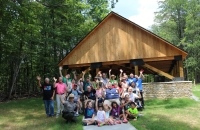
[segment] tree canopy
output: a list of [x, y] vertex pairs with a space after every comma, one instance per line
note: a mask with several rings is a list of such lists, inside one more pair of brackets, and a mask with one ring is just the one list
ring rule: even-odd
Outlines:
[[110, 12], [111, 8], [118, 1], [112, 0], [42, 0], [1, 0], [0, 3], [0, 66], [0, 97], [7, 97], [11, 98], [12, 94], [19, 95], [26, 93], [28, 95], [32, 92], [37, 92], [39, 90], [35, 82], [35, 76], [40, 74], [43, 78], [48, 77], [56, 76], [58, 69], [57, 65], [60, 60], [94, 27]]
[[200, 22], [199, 24], [200, 16], [200, 1], [198, 0], [165, 0], [163, 1], [159, 1], [159, 7], [157, 12], [155, 12], [155, 16], [154, 23], [151, 27], [151, 31], [152, 31], [158, 35], [169, 41], [180, 48], [185, 50], [188, 52], [188, 56], [184, 62], [185, 72], [185, 79], [190, 80], [196, 79], [197, 82], [200, 82], [199, 78], [200, 74], [200, 70], [199, 72], [200, 66], [199, 67], [200, 60], [199, 62], [200, 52], [199, 48], [200, 46], [200, 37], [199, 32]]

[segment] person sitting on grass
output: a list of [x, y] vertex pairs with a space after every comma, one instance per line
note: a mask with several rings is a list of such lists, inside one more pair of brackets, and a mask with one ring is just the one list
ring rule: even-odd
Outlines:
[[136, 107], [136, 104], [133, 102], [130, 103], [130, 108], [127, 110], [126, 111], [127, 115], [126, 115], [128, 119], [134, 119], [132, 120], [136, 121], [138, 116], [138, 111]]
[[85, 112], [84, 117], [82, 121], [82, 124], [85, 126], [92, 125], [96, 125], [96, 123], [94, 119], [95, 115], [95, 111], [93, 107], [92, 106], [92, 102], [90, 101], [89, 100], [86, 104]]
[[106, 121], [108, 125], [115, 125], [114, 119], [111, 117], [110, 116], [110, 112], [111, 114], [112, 107], [111, 107], [106, 104], [104, 107], [104, 109], [106, 116]]
[[41, 77], [38, 76], [36, 77], [38, 81], [38, 85], [43, 91], [43, 97], [45, 108], [47, 118], [48, 117], [53, 117], [54, 115], [54, 101], [55, 89], [51, 83], [50, 85], [49, 78], [45, 78], [45, 82], [42, 84], [40, 83]]
[[111, 115], [112, 119], [116, 119], [116, 123], [119, 124], [121, 124], [120, 118], [123, 118], [123, 120], [124, 118], [123, 123], [127, 123], [129, 121], [127, 121], [125, 116], [122, 112], [120, 107], [116, 102], [112, 102], [111, 108], [112, 106]]
[[96, 105], [97, 116], [97, 120], [96, 120], [98, 124], [98, 127], [102, 126], [106, 124], [106, 115], [104, 109], [103, 111], [103, 107], [102, 103], [100, 104], [98, 104], [98, 97], [96, 97], [96, 103], [95, 107]]
[[61, 95], [59, 95], [60, 97], [60, 99], [62, 103], [64, 106], [64, 110], [62, 112], [62, 116], [65, 120], [66, 118], [66, 123], [71, 122], [76, 122], [77, 120], [75, 116], [74, 117], [75, 112], [79, 109], [79, 105], [76, 103], [74, 103], [74, 94], [70, 94], [69, 97], [69, 101], [64, 101]]

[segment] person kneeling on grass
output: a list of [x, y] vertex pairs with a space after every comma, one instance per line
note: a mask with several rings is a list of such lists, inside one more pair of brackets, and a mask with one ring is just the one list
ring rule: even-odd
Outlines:
[[77, 111], [79, 109], [79, 105], [75, 103], [74, 102], [74, 94], [70, 94], [69, 97], [69, 101], [63, 101], [62, 97], [60, 94], [60, 99], [62, 103], [64, 106], [64, 110], [62, 112], [62, 116], [65, 120], [66, 118], [66, 123], [71, 122], [76, 122], [77, 120], [75, 116], [74, 117], [75, 111]]
[[89, 100], [86, 104], [85, 112], [84, 117], [82, 121], [82, 124], [85, 126], [92, 125], [96, 125], [95, 118], [94, 120], [95, 115], [95, 111], [93, 107], [92, 106], [92, 102], [90, 101]]
[[[74, 102], [79, 104], [80, 106], [79, 105], [79, 110], [77, 110], [74, 116], [79, 116], [79, 112], [78, 114], [79, 111], [82, 112], [81, 107], [82, 109], [82, 104], [80, 100], [80, 96], [82, 93], [79, 89], [77, 85], [78, 84], [74, 84], [74, 86], [71, 90], [67, 95], [66, 97], [68, 101], [69, 99], [69, 97], [67, 97], [71, 94], [74, 94]], [[73, 83], [73, 80], [72, 81]]]
[[127, 115], [126, 115], [128, 119], [133, 119], [134, 121], [137, 120], [138, 115], [138, 111], [136, 107], [136, 104], [133, 102], [130, 103], [130, 108], [127, 110], [126, 111]]

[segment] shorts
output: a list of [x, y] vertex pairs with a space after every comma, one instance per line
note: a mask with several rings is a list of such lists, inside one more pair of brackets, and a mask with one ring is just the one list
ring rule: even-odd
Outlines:
[[104, 119], [100, 119], [96, 118], [96, 120], [103, 122], [105, 122], [105, 120]]
[[137, 117], [130, 115], [128, 115], [128, 118], [131, 119], [137, 119]]
[[115, 102], [119, 105], [120, 105], [120, 101], [118, 97], [117, 99], [112, 99], [106, 100], [104, 101], [104, 105], [107, 104], [109, 106], [111, 106], [111, 103], [114, 102]]
[[83, 118], [83, 122], [85, 120], [92, 120], [92, 118]]

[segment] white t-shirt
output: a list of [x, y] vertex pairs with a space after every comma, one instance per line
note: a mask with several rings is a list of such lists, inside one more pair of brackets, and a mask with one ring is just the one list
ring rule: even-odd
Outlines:
[[138, 95], [137, 95], [134, 93], [129, 94], [129, 93], [124, 93], [124, 97], [128, 94], [129, 96], [129, 100], [133, 101], [134, 103], [135, 101], [135, 99], [139, 98]]
[[138, 87], [136, 87], [131, 90], [136, 91], [137, 96], [139, 91], [140, 91]]
[[104, 114], [105, 116], [105, 111], [101, 110], [103, 111], [98, 110], [97, 115], [97, 119], [103, 121], [104, 122], [105, 121]]

